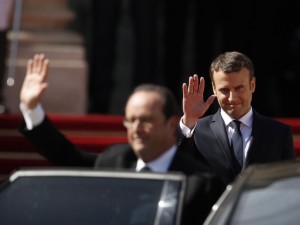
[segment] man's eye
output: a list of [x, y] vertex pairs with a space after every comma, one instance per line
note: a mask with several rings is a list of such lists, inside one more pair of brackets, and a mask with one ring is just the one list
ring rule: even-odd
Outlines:
[[224, 94], [229, 92], [229, 89], [220, 89], [220, 92]]
[[152, 118], [141, 118], [140, 121], [142, 123], [151, 123], [153, 121]]
[[152, 117], [148, 117], [150, 118], [142, 118], [130, 119], [126, 119], [123, 121], [123, 125], [127, 128], [131, 128], [133, 125], [134, 124], [136, 123], [145, 128], [151, 127], [153, 123], [153, 121], [154, 121]]
[[244, 89], [244, 86], [240, 85], [242, 86], [237, 87], [237, 90], [240, 91]]

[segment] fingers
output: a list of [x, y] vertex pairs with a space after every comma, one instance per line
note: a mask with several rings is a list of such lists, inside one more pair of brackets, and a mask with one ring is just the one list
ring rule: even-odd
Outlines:
[[28, 60], [27, 67], [27, 73], [34, 73], [41, 74], [45, 72], [45, 64], [48, 64], [49, 62], [49, 60], [45, 58], [45, 55], [43, 54], [35, 54], [33, 58], [33, 59]]
[[31, 74], [32, 73], [33, 61], [31, 58], [29, 61], [28, 59], [27, 66], [27, 74]]
[[48, 59], [44, 59], [42, 64], [41, 66], [41, 70], [42, 80], [43, 82], [47, 79], [48, 71], [49, 60]]
[[194, 91], [194, 81], [192, 76], [190, 76], [189, 79], [188, 90], [188, 94], [192, 94]]
[[205, 81], [203, 77], [201, 77], [200, 80], [198, 88], [198, 94], [203, 94], [205, 86]]
[[36, 73], [40, 74], [42, 69], [45, 58], [44, 54], [36, 54], [33, 59], [33, 68], [32, 68], [34, 73]]
[[49, 61], [45, 56], [44, 54], [35, 54], [33, 58], [29, 60], [28, 59], [27, 66], [27, 74], [30, 75], [36, 75], [40, 76], [41, 80], [44, 81], [45, 81], [47, 74]]
[[184, 99], [188, 94], [188, 90], [187, 85], [186, 83], [183, 83], [182, 88], [183, 95]]
[[194, 75], [189, 77], [189, 81], [188, 84], [189, 82], [187, 89], [187, 94], [189, 94], [190, 95], [196, 93], [194, 94], [199, 94], [203, 93], [204, 87], [204, 78], [202, 77], [201, 76], [200, 81], [198, 76], [199, 75], [195, 74]]
[[205, 85], [205, 79], [202, 77], [199, 78], [197, 74], [193, 74], [195, 75], [189, 77], [188, 85], [185, 83], [183, 83], [182, 87], [183, 97], [187, 97], [189, 95], [199, 95], [202, 99], [203, 97], [203, 96]]
[[188, 93], [189, 94], [193, 94], [195, 90], [196, 93], [198, 89], [197, 85], [198, 87], [198, 76], [196, 75], [192, 76], [189, 77]]
[[199, 89], [198, 84], [199, 86], [199, 79], [197, 74], [194, 74], [193, 77], [194, 84], [193, 87], [193, 94], [194, 92], [198, 93]]
[[215, 95], [213, 95], [209, 96], [210, 97], [206, 100], [206, 104], [208, 105], [208, 108], [214, 101], [216, 97]]

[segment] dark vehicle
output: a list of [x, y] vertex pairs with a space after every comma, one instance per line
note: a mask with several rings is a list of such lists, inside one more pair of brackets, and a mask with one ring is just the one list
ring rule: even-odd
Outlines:
[[15, 172], [6, 180], [0, 185], [0, 224], [11, 225], [21, 224], [32, 225], [97, 225], [101, 224], [106, 225], [178, 225], [181, 217], [181, 210], [185, 188], [185, 176], [180, 174], [137, 173], [122, 171], [69, 170], [59, 169], [35, 169], [33, 170], [20, 170]]
[[248, 168], [239, 176], [233, 184], [228, 186], [223, 194], [214, 206], [210, 214], [207, 218], [204, 224], [207, 225], [278, 225], [296, 225], [300, 224], [300, 161], [288, 162], [274, 163], [262, 165], [255, 165]]

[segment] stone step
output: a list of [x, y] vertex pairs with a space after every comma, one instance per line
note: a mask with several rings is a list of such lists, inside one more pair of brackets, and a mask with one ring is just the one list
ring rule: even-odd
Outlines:
[[[13, 70], [9, 70], [9, 67], [15, 67], [15, 74], [12, 74], [15, 84], [11, 87], [6, 85], [4, 88], [4, 94], [6, 105], [11, 113], [19, 113], [19, 95], [22, 83], [24, 79], [28, 59], [32, 58], [35, 53], [43, 53], [50, 59], [49, 78], [49, 87], [43, 99], [43, 105], [47, 111], [57, 113], [67, 113], [82, 114], [86, 113], [87, 77], [87, 68], [84, 49], [82, 45], [82, 39], [78, 34], [65, 30], [46, 31], [40, 30], [38, 31], [21, 31], [18, 40], [18, 52], [16, 60], [9, 55], [7, 62], [8, 72]], [[10, 35], [11, 41], [13, 35]]]
[[44, 10], [36, 12], [37, 11], [31, 12], [25, 12], [22, 16], [21, 29], [32, 29], [32, 30], [41, 28], [45, 29], [56, 28], [62, 28], [67, 27], [68, 24], [74, 19], [74, 15], [73, 12], [67, 10], [55, 9], [55, 13], [54, 15], [52, 10]]
[[[42, 102], [46, 111], [56, 113], [85, 114], [86, 112], [86, 97], [87, 87], [86, 78], [87, 70], [86, 65], [83, 59], [78, 56], [83, 55], [81, 48], [73, 46], [72, 47], [66, 46], [40, 45], [37, 52], [44, 52], [50, 60], [48, 80], [49, 85], [48, 89], [43, 97]], [[23, 58], [18, 58], [16, 62], [16, 73], [14, 74], [15, 84], [12, 86], [5, 86], [4, 93], [6, 104], [11, 113], [19, 113], [19, 95], [22, 83], [25, 77], [26, 69], [27, 59], [32, 57], [34, 52], [36, 52], [35, 46], [29, 46], [22, 52]], [[26, 53], [29, 57], [25, 58]], [[56, 46], [57, 51], [54, 50]]]
[[[87, 95], [86, 70], [84, 67], [75, 69], [72, 65], [77, 64], [72, 61], [62, 60], [52, 60], [51, 65], [49, 70], [48, 81], [49, 86], [43, 97], [41, 101], [45, 110], [50, 113], [67, 114], [87, 114]], [[14, 85], [12, 86], [5, 85], [4, 89], [4, 93], [5, 103], [8, 109], [11, 114], [20, 114], [19, 105], [19, 96], [23, 80], [26, 72], [25, 61], [17, 63], [24, 64], [24, 66], [18, 66], [16, 70], [16, 75], [14, 78]], [[69, 64], [71, 68], [66, 68], [65, 64]]]
[[75, 32], [71, 31], [67, 29], [63, 30], [58, 29], [48, 30], [44, 30], [40, 29], [38, 30], [20, 30], [19, 32], [15, 32], [11, 31], [8, 34], [8, 39], [11, 41], [18, 40], [20, 44], [33, 44], [46, 43], [67, 44], [72, 44], [81, 45], [83, 44], [83, 40], [82, 36]]
[[23, 0], [21, 21], [21, 25], [22, 29], [36, 29], [63, 28], [67, 26], [69, 22], [74, 19], [74, 13], [68, 6], [68, 0], [45, 0], [41, 1], [37, 0]]
[[[69, 30], [66, 27], [74, 15], [67, 6], [67, 0], [23, 0], [21, 29], [18, 33], [11, 31], [8, 36], [12, 46], [17, 46], [17, 58], [13, 58], [14, 54], [9, 54], [7, 61], [8, 71], [15, 71], [14, 74], [8, 74], [14, 78], [14, 86], [4, 86], [4, 94], [6, 106], [12, 114], [19, 114], [19, 95], [21, 87], [26, 71], [27, 60], [37, 53], [44, 53], [50, 60], [49, 77], [48, 79], [49, 87], [42, 99], [43, 106], [47, 112], [66, 114], [86, 114], [87, 96], [87, 66], [85, 60], [85, 54], [83, 46], [83, 40], [80, 35]], [[8, 69], [13, 66], [17, 66], [12, 70]]]

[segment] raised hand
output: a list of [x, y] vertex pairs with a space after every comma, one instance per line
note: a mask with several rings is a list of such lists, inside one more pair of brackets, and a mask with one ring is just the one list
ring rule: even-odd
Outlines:
[[205, 101], [204, 102], [203, 95], [205, 85], [205, 81], [203, 77], [202, 76], [199, 80], [198, 75], [194, 75], [189, 77], [189, 84], [183, 83], [182, 87], [183, 95], [182, 105], [184, 114], [182, 118], [183, 123], [189, 128], [193, 128], [199, 118], [202, 117], [209, 107], [213, 102], [216, 96], [212, 95]]
[[49, 60], [45, 58], [44, 54], [38, 54], [34, 55], [33, 59], [28, 60], [27, 66], [27, 70], [26, 74], [20, 93], [20, 101], [26, 109], [31, 109], [35, 108], [40, 101], [43, 94], [48, 85], [46, 81], [47, 77], [48, 68], [49, 62]]

